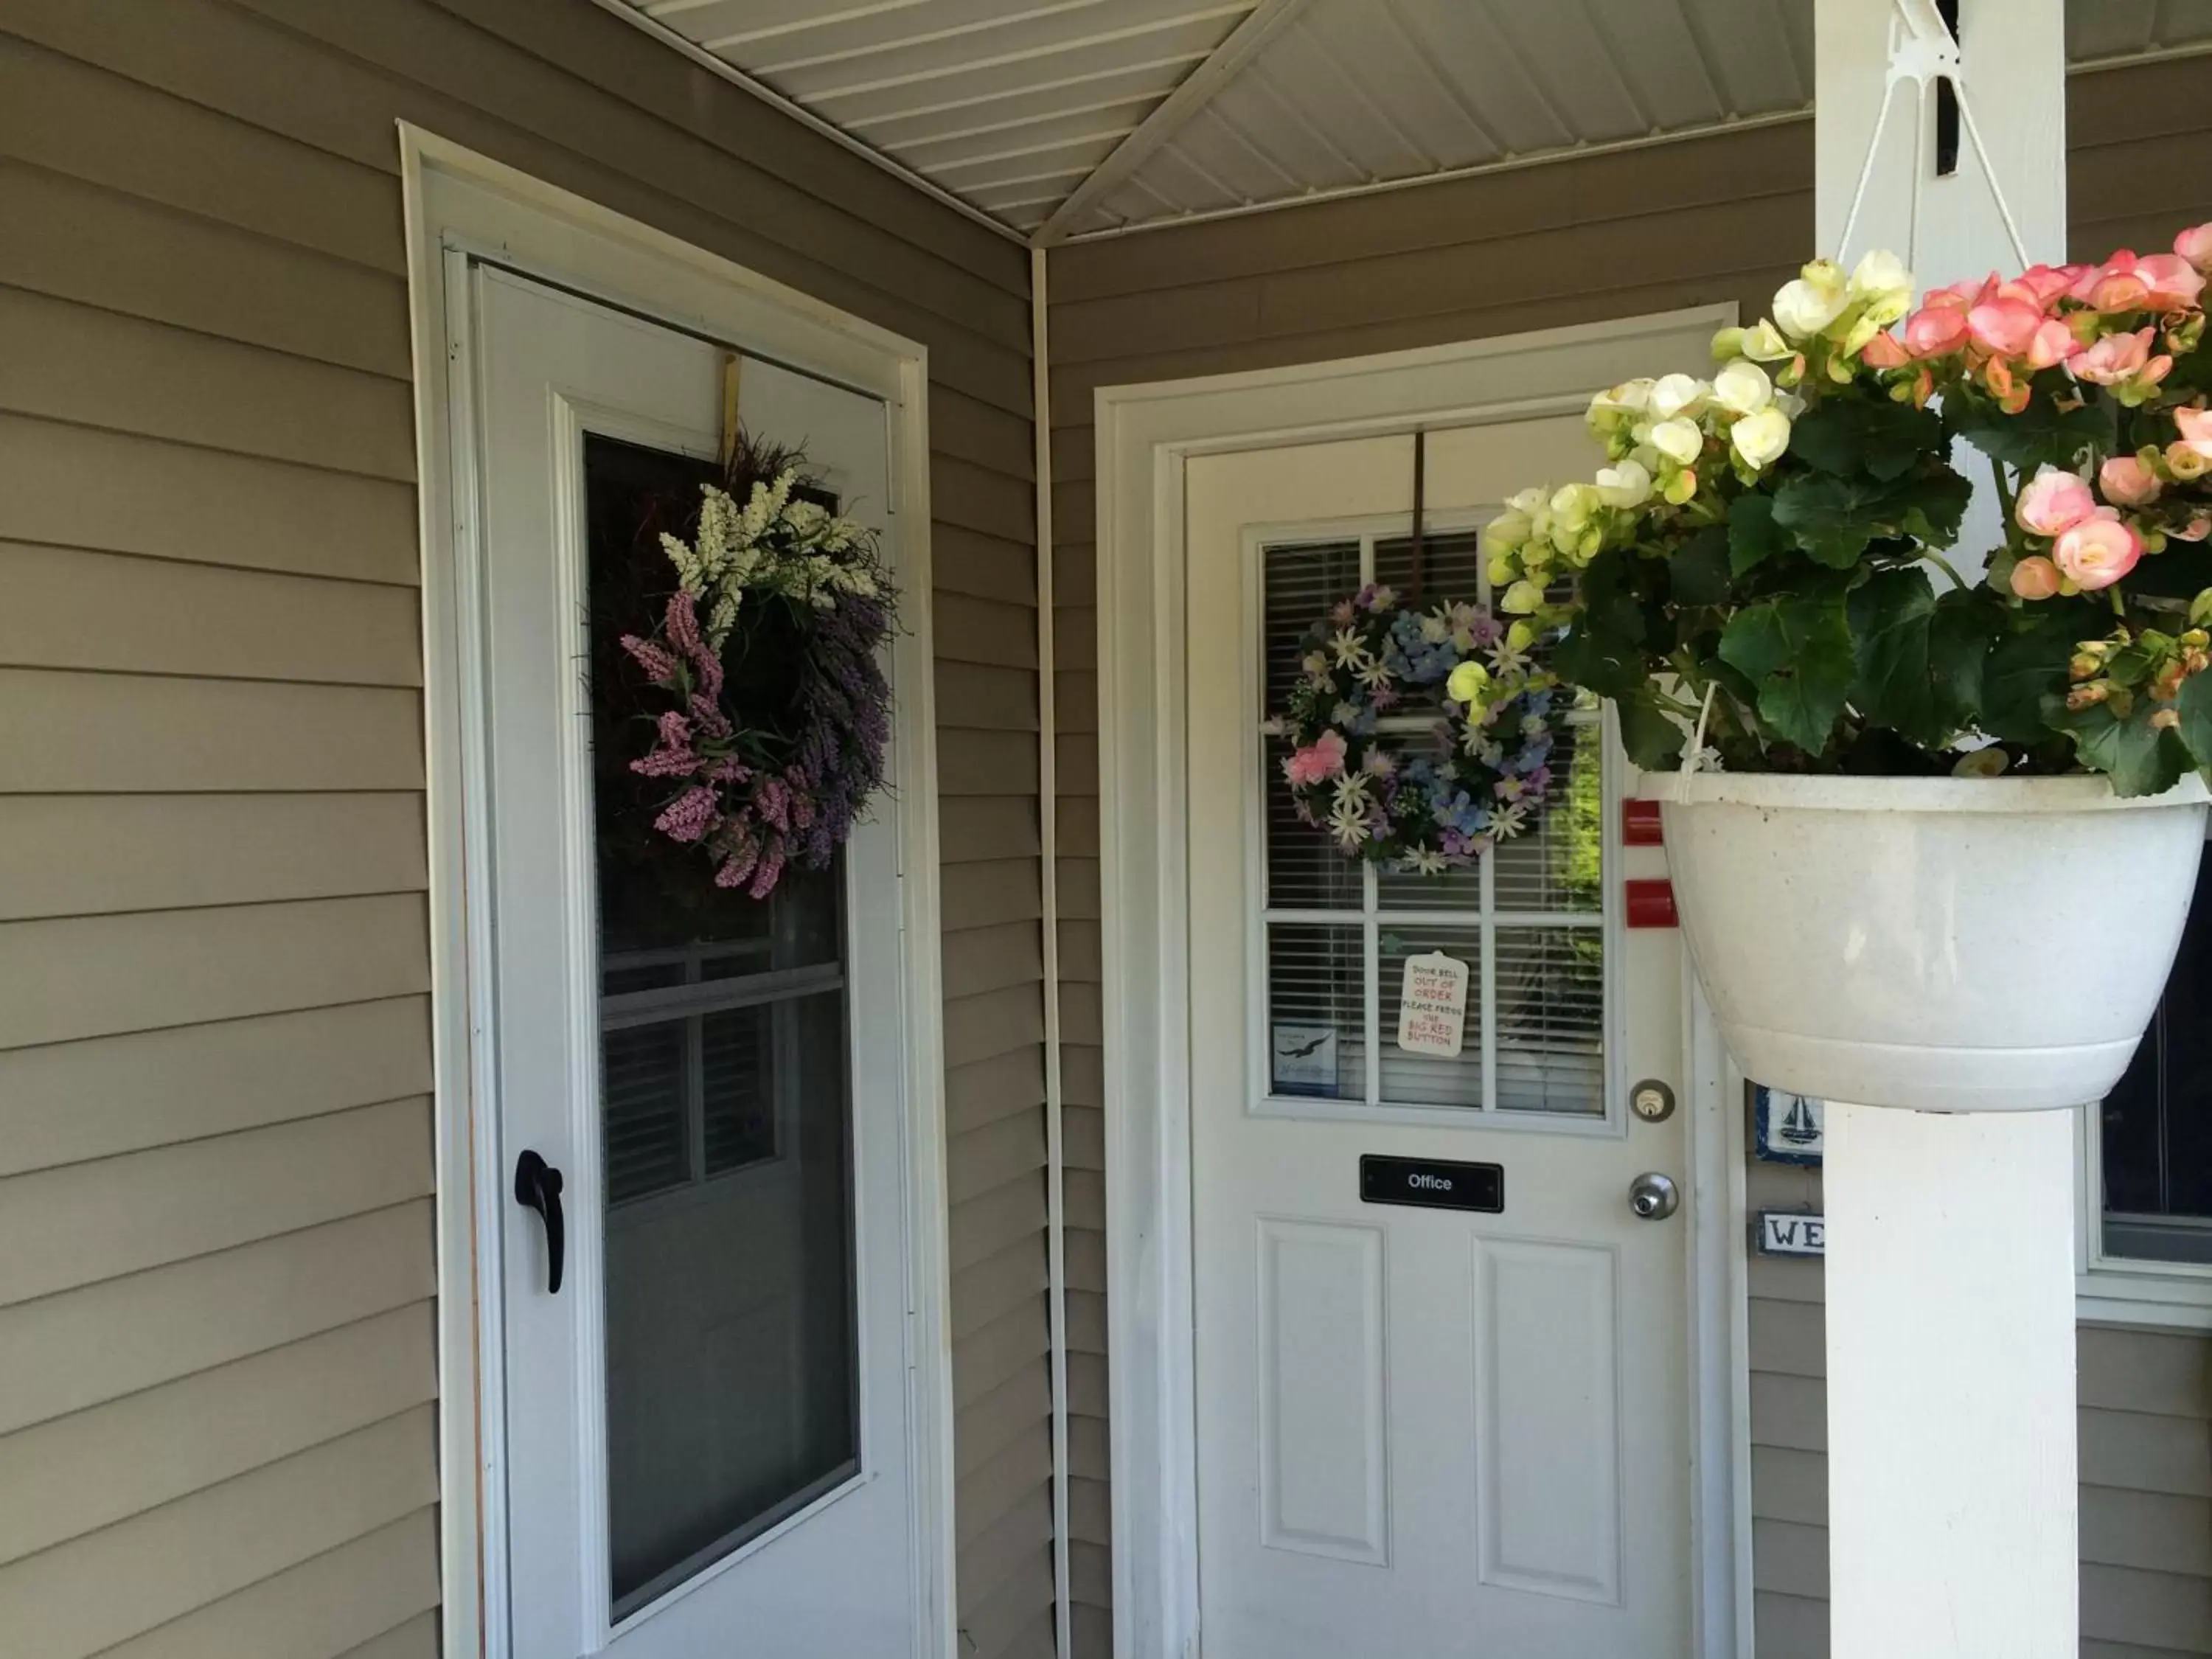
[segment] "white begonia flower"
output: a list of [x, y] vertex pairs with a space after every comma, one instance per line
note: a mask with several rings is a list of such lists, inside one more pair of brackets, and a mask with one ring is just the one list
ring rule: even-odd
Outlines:
[[1533, 515], [1542, 508], [1547, 500], [1547, 493], [1540, 487], [1530, 487], [1516, 493], [1507, 500], [1506, 506], [1514, 511], [1527, 515]]
[[1687, 374], [1676, 373], [1663, 377], [1655, 383], [1650, 397], [1649, 410], [1656, 420], [1663, 422], [1684, 415], [1693, 416], [1701, 410], [1713, 390], [1711, 384]]
[[1482, 541], [1485, 549], [1493, 553], [1515, 551], [1529, 538], [1534, 528], [1532, 519], [1526, 511], [1510, 507], [1508, 510], [1499, 514], [1483, 526]]
[[1771, 321], [1763, 320], [1744, 331], [1738, 349], [1743, 357], [1761, 362], [1784, 361], [1795, 356], [1795, 349], [1785, 340]]
[[1665, 458], [1686, 467], [1695, 461], [1704, 448], [1705, 434], [1695, 421], [1678, 417], [1660, 422], [1653, 427], [1650, 434], [1650, 442]]
[[1904, 318], [1911, 309], [1913, 283], [1911, 275], [1894, 255], [1885, 250], [1875, 249], [1863, 255], [1850, 276], [1848, 289], [1850, 300], [1864, 304], [1878, 331]]
[[1791, 428], [1790, 419], [1778, 408], [1770, 407], [1739, 419], [1730, 429], [1730, 443], [1736, 455], [1754, 471], [1762, 470], [1780, 457], [1788, 448]]
[[1778, 289], [1773, 302], [1774, 320], [1788, 337], [1802, 340], [1819, 334], [1838, 318], [1851, 301], [1848, 283], [1841, 269], [1832, 261], [1816, 259], [1803, 267], [1802, 275]]
[[1621, 383], [1594, 396], [1589, 407], [1589, 414], [1594, 418], [1603, 416], [1641, 414], [1648, 406], [1655, 383], [1650, 377], [1644, 377]]
[[1554, 526], [1554, 537], [1563, 528], [1571, 532], [1583, 529], [1603, 504], [1593, 486], [1583, 483], [1571, 483], [1561, 487], [1553, 496], [1550, 503]]
[[1632, 509], [1642, 505], [1651, 495], [1653, 484], [1650, 470], [1632, 457], [1596, 473], [1595, 489], [1604, 506], [1615, 508]]
[[1524, 579], [1512, 584], [1499, 601], [1499, 608], [1509, 614], [1523, 615], [1532, 613], [1540, 608], [1544, 602], [1543, 590], [1536, 582]]
[[1762, 368], [1747, 359], [1737, 359], [1719, 372], [1713, 380], [1714, 398], [1725, 409], [1739, 416], [1748, 416], [1765, 408], [1774, 400], [1774, 390], [1771, 378]]

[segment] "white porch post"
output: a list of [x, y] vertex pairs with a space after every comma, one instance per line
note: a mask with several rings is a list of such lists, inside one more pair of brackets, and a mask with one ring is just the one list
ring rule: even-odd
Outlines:
[[[1939, 1115], [1831, 1103], [1825, 1172], [1832, 1649], [1838, 1659], [2074, 1659], [2079, 1650], [2072, 1127], [2066, 1113]], [[1897, 87], [1881, 143], [1872, 145], [1889, 77], [1893, 27], [1934, 18], [1934, 0], [1816, 0], [1816, 218], [1820, 251], [1850, 261], [1875, 246], [1909, 257], [1922, 288], [2021, 266], [2014, 231], [2031, 260], [2062, 262], [2065, 252], [2063, 0], [1962, 0], [1960, 33], [1965, 95], [1997, 189], [1963, 127], [1956, 175], [1936, 178], [1935, 99], [1908, 81]], [[1966, 551], [1995, 543], [1995, 508], [1984, 498], [1969, 519]], [[1840, 245], [1871, 146], [1875, 158], [1849, 246]], [[1969, 451], [1960, 464], [1985, 482], [1986, 463]]]

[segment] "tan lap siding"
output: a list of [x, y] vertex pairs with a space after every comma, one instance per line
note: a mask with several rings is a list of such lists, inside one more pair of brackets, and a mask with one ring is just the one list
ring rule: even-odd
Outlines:
[[[1066, 899], [1095, 886], [1097, 828], [1093, 393], [1097, 386], [1314, 362], [1730, 299], [1758, 315], [1780, 280], [1812, 252], [1812, 145], [1808, 123], [1066, 247], [1051, 256], [1052, 424], [1063, 908], [1061, 1015], [1066, 1042], [1073, 1571], [1080, 1655], [1108, 1653], [1107, 1458], [1099, 1071], [1097, 927]], [[1820, 1384], [1792, 1354], [1819, 1356], [1817, 1279], [1762, 1269], [1752, 1309], [1758, 1597], [1761, 1659], [1800, 1659], [1825, 1651], [1825, 1477]], [[2168, 1651], [2212, 1651], [2212, 1610], [2201, 1603], [2212, 1553], [2199, 1553], [2193, 1577], [2148, 1539], [2148, 1500], [2193, 1540], [2203, 1523], [2165, 1506], [2166, 1480], [2136, 1461], [2154, 1441], [2204, 1479], [2203, 1401], [2177, 1416], [2128, 1402], [2128, 1379], [2114, 1376], [2115, 1404], [2085, 1411], [2085, 1471], [2092, 1435], [2106, 1435], [2117, 1459], [2083, 1501], [2085, 1566], [2086, 1654], [2148, 1659]], [[2212, 217], [2212, 168], [2176, 163], [2211, 151], [2212, 63], [2199, 59], [2077, 77], [2070, 93], [2077, 254], [2166, 245], [2177, 224]], [[2160, 1610], [2166, 1642], [2111, 1632], [2128, 1607]], [[2212, 1345], [2179, 1338], [2180, 1352], [2212, 1360]], [[1766, 1170], [1753, 1183], [1789, 1190], [1791, 1180]], [[2085, 1367], [2106, 1337], [2084, 1332]]]
[[1026, 256], [579, 0], [387, 0], [371, 9], [290, 0], [7, 0], [0, 13], [0, 1626], [10, 1658], [428, 1659], [439, 1644], [431, 1100], [413, 437], [396, 120], [409, 119], [921, 339], [930, 348], [942, 757], [962, 1613], [984, 1658], [1050, 1650], [1048, 1455], [1032, 485]]

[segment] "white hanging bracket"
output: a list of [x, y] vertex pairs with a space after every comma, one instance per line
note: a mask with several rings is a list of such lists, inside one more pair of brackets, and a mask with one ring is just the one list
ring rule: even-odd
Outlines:
[[2016, 258], [2023, 268], [2033, 264], [1972, 113], [1961, 48], [1932, 0], [1892, 0], [1887, 66], [1884, 95], [1837, 250], [1838, 258], [1845, 259], [1900, 87], [1911, 82], [1915, 93], [1909, 102], [1914, 134], [1911, 210], [1905, 259], [1908, 268], [1916, 268], [1926, 171], [1924, 153], [1925, 112], [1939, 82], [1948, 81], [1953, 88], [1961, 125], [1970, 141]]

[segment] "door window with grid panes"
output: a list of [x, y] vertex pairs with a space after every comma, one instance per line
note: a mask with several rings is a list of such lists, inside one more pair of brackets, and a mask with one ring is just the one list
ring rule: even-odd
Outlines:
[[[1599, 708], [1560, 698], [1554, 705], [1555, 747], [1547, 796], [1521, 835], [1494, 848], [1473, 867], [1428, 877], [1378, 870], [1340, 854], [1324, 830], [1299, 822], [1282, 772], [1289, 745], [1269, 726], [1298, 677], [1307, 629], [1335, 602], [1374, 580], [1419, 602], [1491, 599], [1475, 526], [1462, 521], [1413, 539], [1404, 533], [1262, 537], [1256, 550], [1262, 659], [1255, 722], [1262, 978], [1257, 1093], [1272, 1103], [1466, 1110], [1602, 1118], [1607, 1110], [1604, 1043], [1608, 986], [1603, 861], [1604, 748]], [[1468, 974], [1463, 1049], [1456, 1059], [1405, 1053], [1396, 1044], [1406, 959], [1435, 951], [1465, 963]], [[1428, 744], [1442, 710], [1410, 700], [1379, 726], [1411, 747]]]

